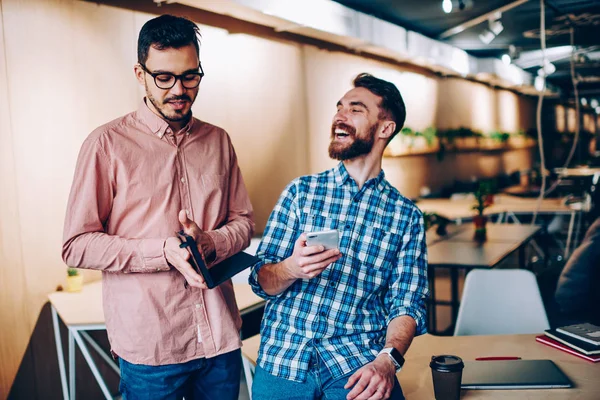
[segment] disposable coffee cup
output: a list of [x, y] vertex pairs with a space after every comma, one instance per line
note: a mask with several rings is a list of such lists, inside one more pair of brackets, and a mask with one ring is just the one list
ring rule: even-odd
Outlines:
[[435, 398], [437, 400], [460, 400], [462, 372], [464, 367], [462, 359], [453, 355], [440, 355], [438, 356], [432, 356], [430, 367], [432, 371], [432, 375]]

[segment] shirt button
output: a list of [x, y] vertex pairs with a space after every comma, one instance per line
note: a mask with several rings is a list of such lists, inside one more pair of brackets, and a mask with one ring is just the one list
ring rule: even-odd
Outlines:
[[352, 200], [355, 202], [355, 203], [360, 201], [360, 199], [356, 197]]
[[351, 229], [351, 225], [350, 224], [346, 224], [345, 227], [345, 229], [350, 230]]
[[183, 177], [180, 179], [182, 183], [185, 183], [185, 178]]
[[162, 270], [160, 268], [156, 268], [156, 271], [159, 272]]
[[189, 210], [186, 209], [185, 211], [187, 216], [190, 217], [190, 213], [191, 214]]
[[320, 341], [319, 339], [314, 339], [313, 343], [317, 345], [321, 342]]
[[196, 309], [199, 309], [203, 306], [201, 304], [195, 304]]
[[335, 282], [331, 281], [330, 280], [329, 284], [331, 287], [335, 286]]
[[323, 311], [321, 311], [320, 314], [321, 317], [325, 317], [326, 315], [327, 314]]

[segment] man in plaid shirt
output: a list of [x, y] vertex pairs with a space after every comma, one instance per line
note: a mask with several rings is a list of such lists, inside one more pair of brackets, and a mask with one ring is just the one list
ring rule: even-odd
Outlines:
[[[396, 375], [404, 361], [403, 357], [414, 336], [426, 332], [427, 262], [424, 226], [421, 212], [385, 179], [381, 166], [384, 148], [403, 126], [406, 114], [403, 100], [397, 88], [392, 83], [361, 73], [354, 80], [354, 86], [338, 103], [331, 131], [330, 157], [341, 161], [336, 167], [319, 174], [297, 178], [286, 187], [270, 217], [257, 254], [262, 261], [254, 266], [249, 280], [255, 293], [268, 300], [261, 328], [261, 342], [253, 389], [253, 399], [346, 399], [351, 400], [404, 399]], [[340, 235], [339, 248], [326, 250], [321, 246], [307, 246], [306, 233], [337, 228]]]

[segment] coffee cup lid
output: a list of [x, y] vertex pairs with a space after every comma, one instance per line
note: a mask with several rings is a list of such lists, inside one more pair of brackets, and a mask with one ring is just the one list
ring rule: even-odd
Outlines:
[[430, 363], [430, 367], [436, 370], [446, 372], [453, 372], [462, 370], [464, 368], [464, 364], [461, 358], [457, 356], [451, 355], [440, 355], [438, 356], [433, 356]]

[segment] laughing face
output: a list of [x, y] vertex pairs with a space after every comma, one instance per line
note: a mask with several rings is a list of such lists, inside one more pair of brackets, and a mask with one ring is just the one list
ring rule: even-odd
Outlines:
[[[190, 118], [192, 105], [196, 98], [199, 88], [188, 89], [183, 86], [181, 79], [177, 80], [171, 89], [162, 89], [157, 87], [153, 77], [138, 65], [136, 69], [136, 75], [139, 81], [145, 86], [146, 96], [149, 101], [148, 107], [176, 128], [182, 128]], [[145, 65], [148, 71], [154, 73], [165, 72], [177, 75], [198, 71], [199, 61], [195, 47], [191, 44], [180, 48], [168, 48], [160, 50], [150, 47]]]
[[337, 112], [334, 117], [331, 132], [331, 141], [329, 147], [329, 154], [331, 158], [342, 161], [352, 159], [370, 153], [373, 147], [379, 124], [379, 104], [381, 99], [372, 93], [367, 89], [360, 87], [351, 90], [337, 103]]

